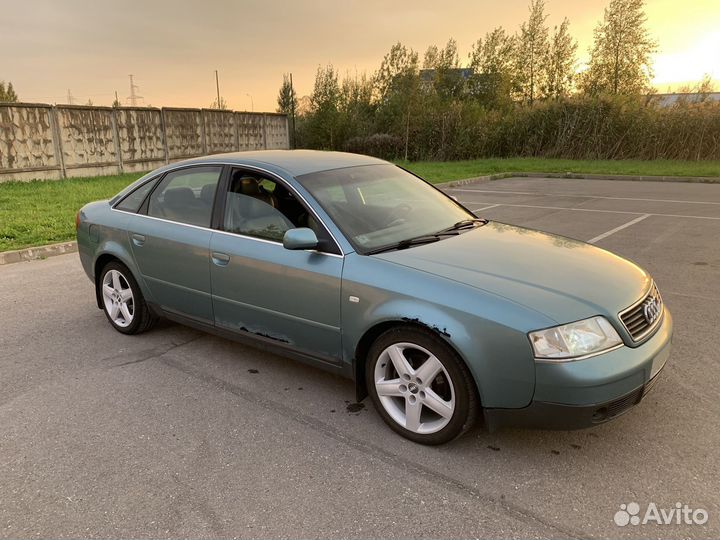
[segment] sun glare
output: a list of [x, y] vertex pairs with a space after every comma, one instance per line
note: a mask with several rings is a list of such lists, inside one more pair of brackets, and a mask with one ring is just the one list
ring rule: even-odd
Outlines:
[[664, 92], [670, 87], [674, 90], [677, 86], [694, 84], [702, 79], [705, 74], [710, 75], [717, 87], [720, 82], [720, 31], [715, 31], [692, 41], [686, 49], [668, 54], [658, 54], [654, 65], [655, 73], [654, 83], [659, 91]]

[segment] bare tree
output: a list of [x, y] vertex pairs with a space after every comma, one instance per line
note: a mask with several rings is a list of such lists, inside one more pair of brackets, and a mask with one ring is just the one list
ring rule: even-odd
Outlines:
[[581, 76], [581, 86], [585, 92], [594, 95], [603, 93], [620, 94], [637, 94], [650, 92], [653, 73], [651, 56], [657, 51], [657, 42], [651, 37], [647, 27], [647, 17], [644, 11], [645, 0], [612, 0], [604, 12], [604, 17], [594, 31], [594, 43], [590, 50], [590, 59], [588, 68]]
[[225, 99], [226, 98], [220, 97], [220, 99], [219, 104], [217, 98], [214, 100], [210, 106], [211, 109], [226, 110], [228, 109], [227, 103]]

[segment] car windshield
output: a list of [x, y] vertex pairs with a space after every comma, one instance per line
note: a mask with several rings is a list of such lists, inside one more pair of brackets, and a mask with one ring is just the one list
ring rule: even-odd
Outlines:
[[411, 239], [434, 234], [452, 227], [457, 223], [476, 218], [448, 197], [417, 177], [398, 167], [388, 164], [381, 164], [337, 169], [302, 175], [297, 178], [322, 206], [358, 251], [364, 253], [407, 241]]

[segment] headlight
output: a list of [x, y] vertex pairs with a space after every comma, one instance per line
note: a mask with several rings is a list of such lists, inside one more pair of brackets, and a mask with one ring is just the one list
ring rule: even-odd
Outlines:
[[567, 360], [577, 357], [598, 353], [622, 344], [622, 340], [614, 328], [607, 319], [601, 316], [597, 316], [588, 319], [538, 331], [530, 332], [529, 336], [536, 358], [560, 361]]

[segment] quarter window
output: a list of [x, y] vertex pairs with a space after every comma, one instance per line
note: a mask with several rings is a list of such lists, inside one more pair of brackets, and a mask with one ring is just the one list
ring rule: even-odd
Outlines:
[[148, 194], [157, 182], [157, 178], [144, 184], [136, 189], [128, 195], [119, 203], [115, 207], [116, 209], [134, 213], [138, 211]]
[[210, 227], [213, 204], [216, 190], [222, 167], [207, 167], [194, 167], [168, 173], [150, 196], [147, 215], [203, 227]]

